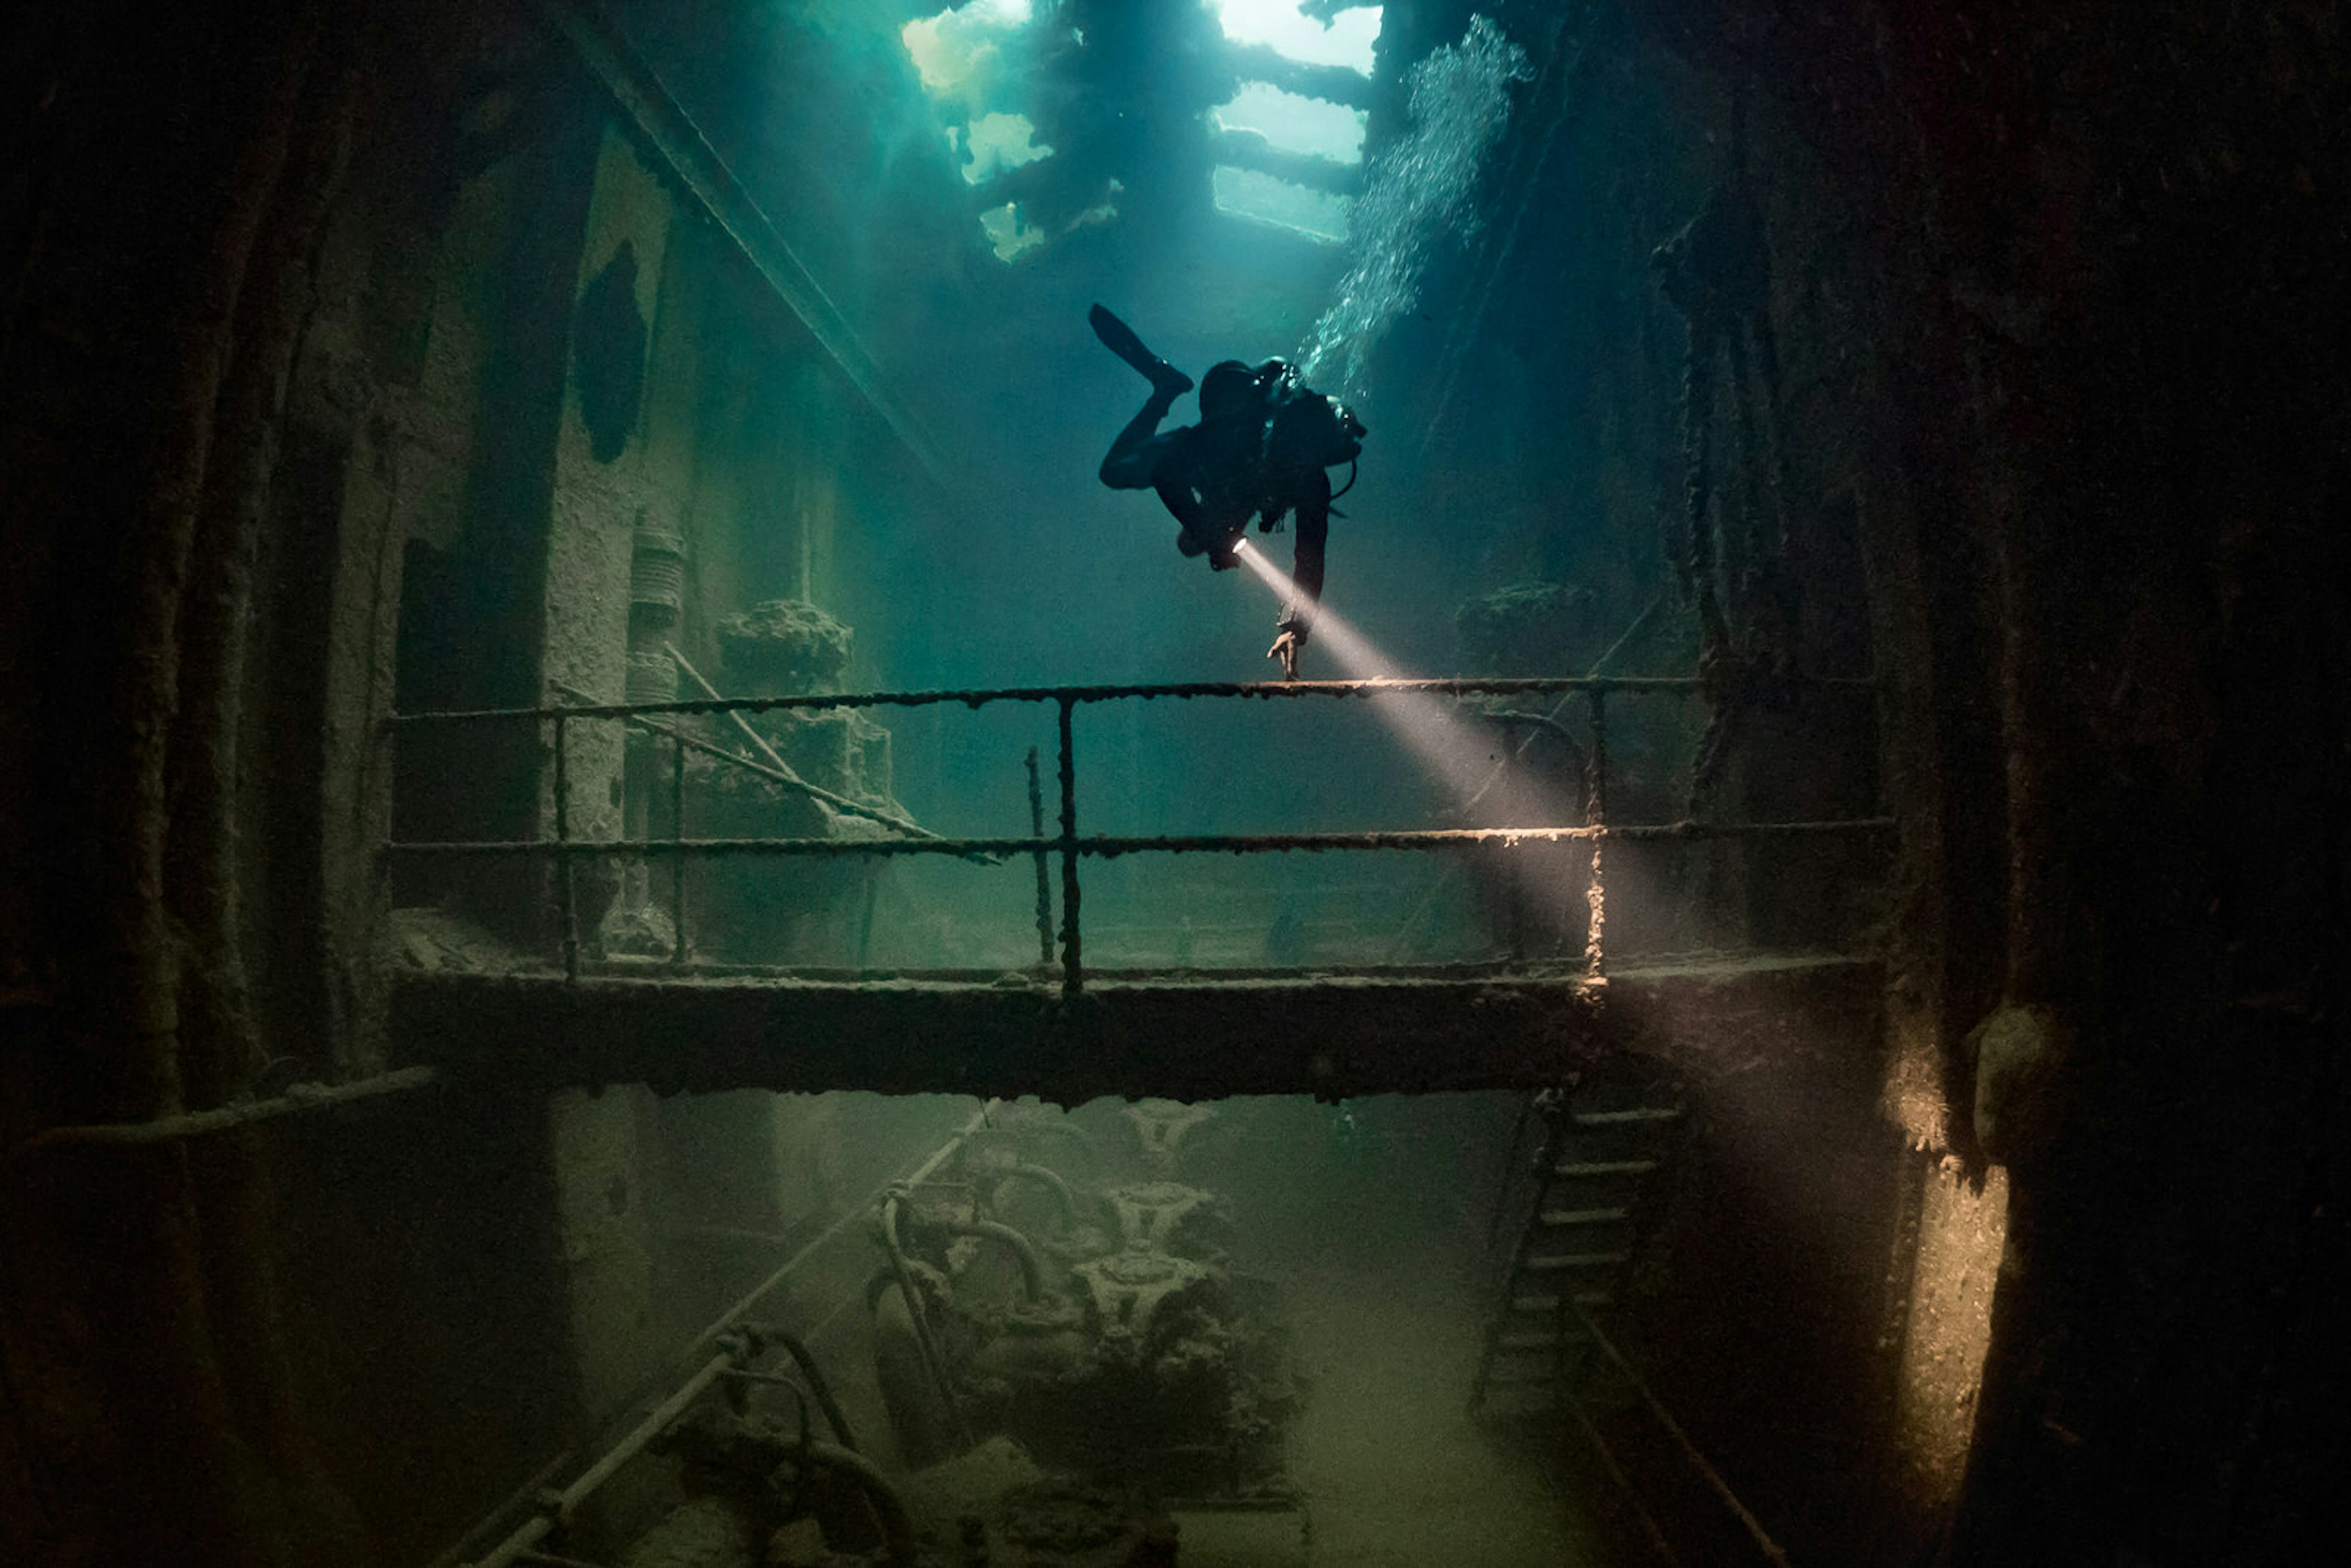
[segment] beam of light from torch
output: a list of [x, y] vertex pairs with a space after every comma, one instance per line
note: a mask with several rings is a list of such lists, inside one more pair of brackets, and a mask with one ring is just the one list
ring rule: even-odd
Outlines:
[[[1374, 709], [1424, 769], [1448, 789], [1458, 803], [1468, 807], [1489, 782], [1499, 749], [1508, 744], [1492, 728], [1465, 723], [1453, 707], [1432, 693], [1400, 691], [1374, 693], [1369, 699]], [[1401, 674], [1389, 658], [1343, 618], [1322, 603], [1313, 611], [1311, 642], [1324, 648], [1347, 678], [1374, 680]], [[1234, 554], [1284, 603], [1300, 603], [1302, 597], [1292, 579], [1245, 539], [1237, 544]], [[1541, 821], [1520, 825], [1555, 825], [1582, 820], [1580, 805], [1559, 799], [1555, 790], [1521, 789], [1519, 806], [1535, 810]]]

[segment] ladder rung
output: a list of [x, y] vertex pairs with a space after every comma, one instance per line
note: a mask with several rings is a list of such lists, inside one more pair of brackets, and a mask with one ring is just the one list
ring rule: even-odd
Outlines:
[[1501, 1335], [1497, 1342], [1497, 1350], [1505, 1353], [1520, 1353], [1540, 1351], [1553, 1351], [1589, 1343], [1588, 1337], [1582, 1334], [1571, 1334], [1564, 1337], [1550, 1333], [1522, 1333]]
[[[1518, 1313], [1557, 1312], [1562, 1307], [1562, 1298], [1555, 1294], [1514, 1296], [1509, 1303], [1510, 1310]], [[1605, 1291], [1586, 1291], [1574, 1293], [1574, 1304], [1587, 1308], [1604, 1307], [1614, 1304], [1613, 1293]]]
[[1545, 1227], [1555, 1228], [1620, 1223], [1627, 1219], [1629, 1211], [1623, 1207], [1603, 1207], [1583, 1209], [1542, 1211], [1539, 1221]]
[[1577, 1126], [1590, 1126], [1677, 1121], [1685, 1113], [1680, 1107], [1642, 1107], [1614, 1112], [1577, 1112], [1572, 1113], [1572, 1121]]
[[1568, 1254], [1526, 1259], [1523, 1267], [1527, 1271], [1548, 1271], [1571, 1269], [1610, 1266], [1629, 1262], [1631, 1255], [1628, 1251]]
[[1554, 1167], [1552, 1175], [1562, 1177], [1580, 1177], [1645, 1175], [1659, 1167], [1657, 1160], [1636, 1160], [1562, 1163]]
[[1504, 1368], [1499, 1366], [1489, 1369], [1484, 1380], [1484, 1386], [1489, 1389], [1499, 1387], [1518, 1387], [1546, 1385], [1558, 1381], [1556, 1375], [1547, 1364], [1539, 1366]]

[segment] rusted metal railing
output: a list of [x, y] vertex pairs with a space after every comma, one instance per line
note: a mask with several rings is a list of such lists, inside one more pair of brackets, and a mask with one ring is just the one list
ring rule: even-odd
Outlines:
[[[697, 857], [946, 855], [994, 862], [1019, 855], [1033, 858], [1039, 870], [1040, 939], [1050, 956], [1044, 862], [1059, 855], [1061, 906], [1060, 969], [1063, 992], [1073, 995], [1084, 988], [1080, 860], [1142, 853], [1236, 853], [1458, 850], [1484, 844], [1583, 843], [1590, 845], [1584, 972], [1596, 982], [1603, 974], [1603, 843], [1880, 833], [1894, 826], [1889, 818], [1790, 822], [1613, 824], [1606, 820], [1607, 697], [1611, 693], [1686, 695], [1701, 690], [1696, 677], [1585, 676], [1114, 685], [811, 695], [435, 712], [395, 716], [392, 727], [547, 723], [553, 730], [551, 839], [389, 842], [385, 854], [408, 859], [488, 857], [554, 860], [564, 974], [576, 981], [581, 963], [574, 871], [581, 857], [670, 858], [675, 963], [684, 963], [686, 863]], [[1593, 740], [1584, 756], [1585, 821], [1582, 824], [1301, 833], [1081, 836], [1079, 827], [1073, 716], [1080, 706], [1126, 700], [1353, 698], [1395, 694], [1505, 696], [1552, 693], [1584, 695]], [[902, 831], [900, 837], [845, 840], [810, 837], [687, 838], [684, 833], [684, 754], [691, 747], [764, 775], [770, 770], [661, 719], [706, 715], [961, 705], [974, 709], [997, 703], [1052, 704], [1057, 713], [1060, 831], [1047, 833], [1032, 756], [1032, 833], [1024, 837], [946, 837], [866, 808], [858, 813]], [[628, 722], [673, 746], [668, 837], [589, 840], [573, 837], [566, 742], [569, 726], [590, 719]], [[1828, 679], [1809, 683], [1818, 688], [1874, 691], [1866, 680]], [[1507, 726], [1529, 716], [1486, 716]], [[1513, 957], [1524, 956], [1513, 935]]]

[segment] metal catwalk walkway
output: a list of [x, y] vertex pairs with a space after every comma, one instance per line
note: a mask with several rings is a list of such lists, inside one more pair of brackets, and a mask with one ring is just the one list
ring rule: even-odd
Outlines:
[[1625, 967], [1595, 982], [1580, 967], [1234, 973], [1094, 970], [1082, 994], [1065, 995], [1058, 976], [935, 973], [883, 977], [797, 972], [683, 978], [608, 975], [402, 973], [394, 986], [393, 1025], [406, 1061], [430, 1062], [455, 1080], [533, 1089], [643, 1081], [662, 1092], [747, 1087], [1039, 1095], [1066, 1104], [1109, 1093], [1193, 1100], [1246, 1093], [1364, 1094], [1552, 1086], [1588, 1061], [1630, 1051], [1702, 1071], [1730, 1071], [1869, 1017], [1882, 987], [1875, 963], [1834, 956], [1739, 956]]
[[[397, 976], [392, 1025], [400, 1058], [463, 1079], [535, 1088], [641, 1081], [663, 1091], [738, 1088], [1037, 1094], [1066, 1103], [1111, 1093], [1193, 1099], [1250, 1093], [1358, 1094], [1554, 1086], [1590, 1060], [1630, 1051], [1715, 1066], [1874, 1007], [1875, 971], [1855, 957], [1777, 955], [1625, 964], [1604, 962], [1605, 862], [1612, 843], [1885, 837], [1887, 821], [1621, 823], [1608, 815], [1610, 700], [1686, 697], [1700, 689], [1695, 678], [1592, 676], [1047, 687], [811, 695], [402, 715], [392, 730], [528, 731], [544, 745], [539, 836], [386, 843], [388, 862], [440, 875], [504, 863], [545, 890], [555, 950], [492, 973], [413, 968]], [[1076, 712], [1132, 703], [1421, 699], [1558, 697], [1552, 714], [1463, 714], [1483, 725], [1550, 726], [1580, 702], [1581, 800], [1562, 811], [1580, 821], [1491, 827], [1139, 838], [1081, 833]], [[1512, 891], [1504, 961], [1476, 965], [1202, 970], [1096, 967], [1085, 958], [1081, 865], [1121, 857], [1387, 852], [1487, 855], [1523, 843], [1555, 843], [1573, 856], [1569, 891], [1589, 908], [1579, 944], [1562, 931], [1559, 960], [1529, 956]], [[1032, 861], [1037, 886], [1038, 964], [1031, 969], [872, 972], [723, 967], [696, 960], [687, 941], [689, 868], [713, 860], [784, 861], [905, 855]], [[1058, 718], [1058, 831], [1050, 831], [1043, 791], [1032, 784], [1032, 834], [1018, 838], [950, 839], [799, 779], [744, 721], [750, 712], [915, 707], [973, 709], [997, 704], [1050, 707]], [[872, 820], [855, 837], [688, 837], [684, 776], [689, 751]], [[646, 802], [632, 838], [582, 834], [570, 750], [583, 726], [628, 727], [669, 780], [666, 815]], [[599, 964], [582, 933], [582, 867], [641, 864], [652, 896], [667, 898], [674, 934], [670, 959]], [[683, 727], [721, 717], [735, 727], [712, 739]], [[1813, 682], [1866, 698], [1866, 681]], [[766, 761], [721, 742], [732, 732], [764, 752]]]

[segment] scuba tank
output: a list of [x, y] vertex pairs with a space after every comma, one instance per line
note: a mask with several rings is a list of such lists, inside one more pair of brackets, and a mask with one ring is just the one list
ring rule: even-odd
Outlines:
[[[1265, 449], [1298, 456], [1323, 468], [1356, 462], [1368, 430], [1353, 412], [1338, 400], [1305, 386], [1293, 365], [1276, 360], [1277, 369], [1263, 385], [1267, 414]], [[1156, 386], [1178, 371], [1147, 348], [1129, 326], [1099, 303], [1089, 309], [1089, 324], [1102, 344]]]
[[1272, 390], [1273, 411], [1269, 441], [1274, 450], [1298, 454], [1322, 468], [1356, 462], [1367, 428], [1352, 410], [1336, 399], [1311, 390], [1299, 381], [1295, 368], [1285, 365]]

